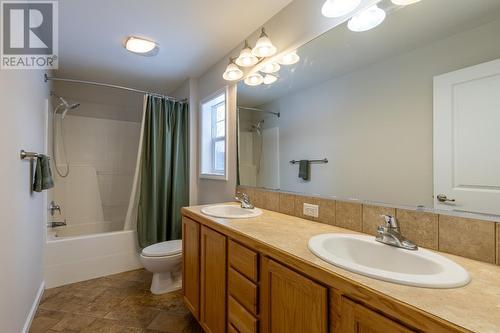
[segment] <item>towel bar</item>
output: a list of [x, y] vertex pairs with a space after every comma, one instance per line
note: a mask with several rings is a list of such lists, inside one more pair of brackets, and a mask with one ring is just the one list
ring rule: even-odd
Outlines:
[[[312, 160], [308, 160], [309, 163], [328, 163], [328, 159], [326, 158], [322, 159]], [[295, 164], [300, 163], [300, 160], [291, 160], [290, 162], [291, 164]]]
[[[28, 158], [30, 159], [37, 158], [40, 154], [33, 152], [26, 152], [25, 150], [21, 150], [20, 153], [20, 158], [23, 160]], [[47, 158], [50, 159], [50, 157]]]

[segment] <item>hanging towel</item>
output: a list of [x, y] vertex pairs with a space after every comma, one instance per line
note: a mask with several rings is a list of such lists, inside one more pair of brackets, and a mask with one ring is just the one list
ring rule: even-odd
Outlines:
[[36, 167], [34, 177], [33, 187], [33, 191], [38, 192], [52, 188], [54, 184], [50, 167], [49, 158], [45, 155], [39, 154], [37, 158]]
[[304, 180], [308, 180], [309, 178], [309, 164], [310, 164], [309, 160], [300, 160], [299, 163], [299, 173], [298, 177]]

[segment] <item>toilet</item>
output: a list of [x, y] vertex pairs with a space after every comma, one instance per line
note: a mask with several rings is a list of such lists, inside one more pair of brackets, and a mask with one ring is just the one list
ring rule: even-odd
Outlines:
[[141, 262], [145, 269], [153, 273], [152, 283], [150, 289], [153, 294], [162, 294], [178, 290], [182, 288], [181, 268], [182, 252], [182, 240], [172, 240], [151, 245], [143, 249], [140, 255]]

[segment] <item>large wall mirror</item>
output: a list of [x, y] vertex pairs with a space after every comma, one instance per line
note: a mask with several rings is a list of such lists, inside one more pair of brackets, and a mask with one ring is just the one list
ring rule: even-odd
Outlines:
[[[250, 86], [241, 81], [238, 85], [238, 184], [299, 193], [415, 207], [445, 208], [494, 214], [500, 214], [494, 202], [500, 200], [500, 64], [496, 59], [500, 58], [500, 0], [424, 0], [414, 5], [403, 7], [393, 6], [390, 0], [383, 0], [378, 5], [388, 13], [385, 21], [373, 30], [353, 33], [344, 23], [297, 49], [300, 60], [292, 66], [281, 66], [275, 83]], [[448, 197], [435, 198], [439, 190]], [[488, 193], [488, 197], [480, 197], [479, 192]]]

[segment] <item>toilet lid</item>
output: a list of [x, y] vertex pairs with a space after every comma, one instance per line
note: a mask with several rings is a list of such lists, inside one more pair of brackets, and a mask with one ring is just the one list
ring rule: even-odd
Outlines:
[[166, 256], [171, 255], [178, 254], [182, 252], [182, 240], [172, 240], [151, 245], [147, 247], [142, 250], [142, 255], [152, 257]]

